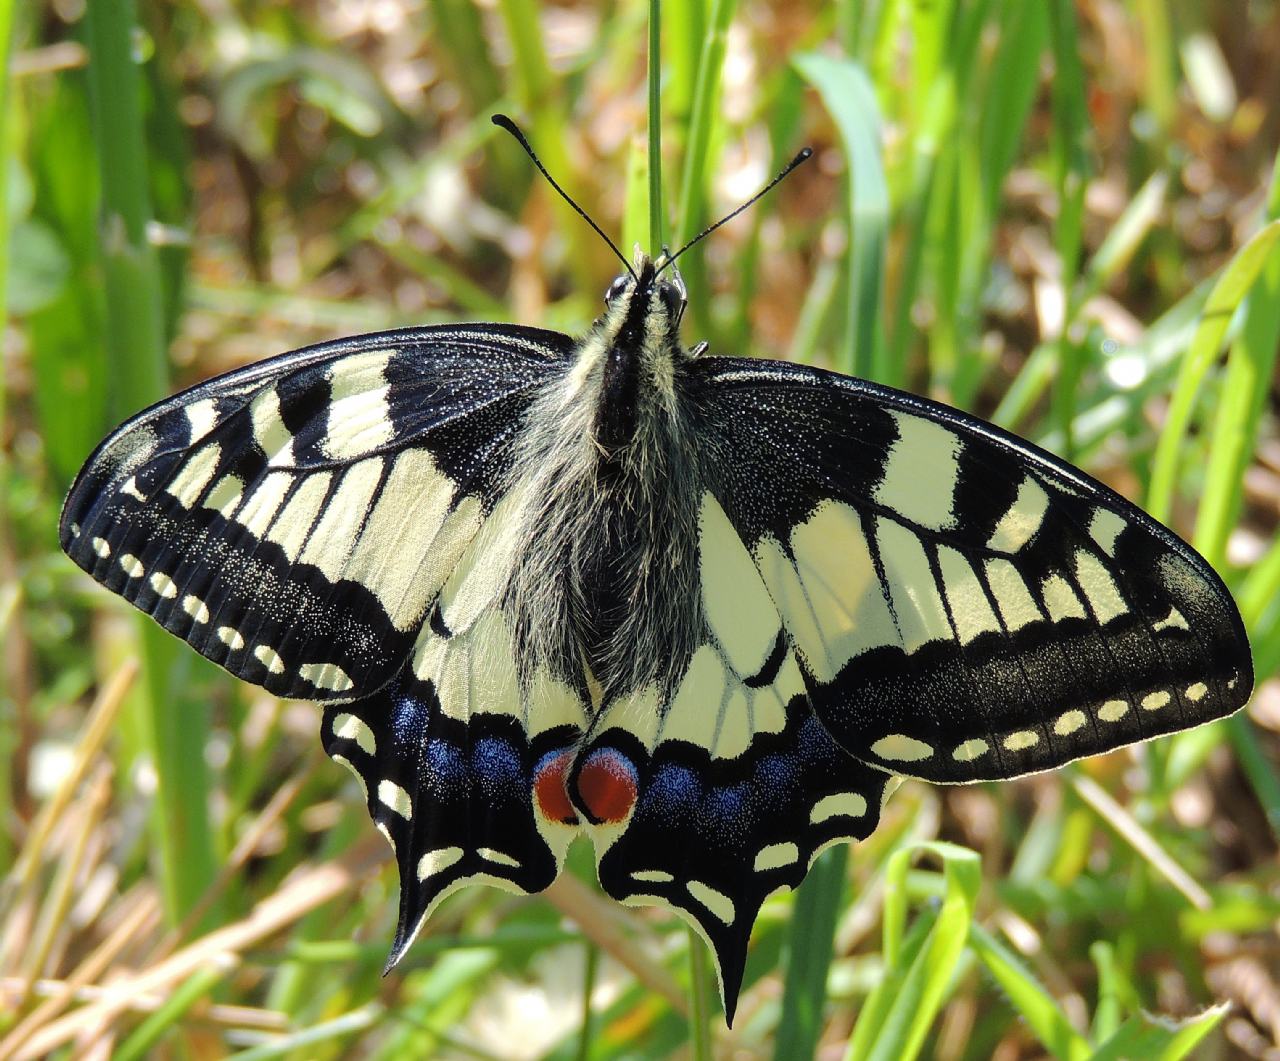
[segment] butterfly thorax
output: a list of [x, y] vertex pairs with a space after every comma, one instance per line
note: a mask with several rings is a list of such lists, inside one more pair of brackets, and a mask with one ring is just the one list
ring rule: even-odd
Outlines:
[[518, 444], [511, 486], [519, 495], [521, 529], [506, 600], [527, 675], [544, 665], [567, 682], [598, 684], [606, 700], [656, 683], [664, 688], [678, 679], [695, 647], [700, 616], [697, 588], [697, 519], [700, 473], [688, 405], [681, 393], [682, 366], [691, 356], [678, 343], [678, 324], [685, 297], [679, 282], [658, 278], [652, 261], [640, 259], [635, 276], [622, 276], [610, 289], [605, 312], [579, 344], [566, 372], [548, 384], [531, 408]]

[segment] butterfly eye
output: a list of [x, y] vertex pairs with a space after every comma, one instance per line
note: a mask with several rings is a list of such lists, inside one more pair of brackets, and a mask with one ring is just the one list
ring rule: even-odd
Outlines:
[[629, 278], [625, 274], [614, 279], [607, 290], [605, 296], [605, 301], [606, 305], [610, 305], [625, 292]]
[[662, 283], [659, 287], [659, 296], [673, 321], [679, 321], [684, 309], [685, 300], [682, 292], [675, 285], [668, 283]]

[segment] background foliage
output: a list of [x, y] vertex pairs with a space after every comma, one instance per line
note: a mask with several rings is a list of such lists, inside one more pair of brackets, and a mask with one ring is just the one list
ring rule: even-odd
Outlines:
[[1012, 785], [899, 789], [870, 841], [825, 856], [799, 894], [770, 900], [757, 927], [737, 1024], [725, 1031], [686, 932], [664, 913], [623, 911], [597, 894], [589, 850], [574, 849], [567, 876], [543, 897], [520, 899], [476, 888], [448, 901], [395, 974], [379, 976], [394, 917], [394, 871], [349, 779], [320, 753], [316, 711], [236, 684], [89, 583], [55, 548], [57, 507], [74, 471], [110, 424], [171, 389], [310, 340], [416, 322], [505, 318], [578, 332], [592, 319], [615, 265], [487, 118], [499, 109], [521, 118], [550, 169], [625, 247], [651, 240], [644, 4], [638, 0], [538, 5], [532, 0], [193, 0], [0, 2], [0, 39], [10, 59], [0, 101], [0, 284], [9, 305], [0, 400], [0, 867], [0, 1057], [638, 1057], [758, 1055], [903, 1058], [1275, 1057], [1280, 1046], [1277, 860], [1280, 630], [1280, 451], [1272, 390], [1280, 320], [1280, 186], [1273, 175], [1280, 130], [1280, 5], [1273, 0], [667, 0], [661, 10], [662, 227], [674, 245], [746, 197], [805, 142], [818, 156], [759, 206], [682, 259], [692, 298], [685, 335], [714, 349], [827, 363], [970, 407], [1069, 456], [1168, 520], [1217, 564], [1243, 604], [1262, 682], [1246, 717]]

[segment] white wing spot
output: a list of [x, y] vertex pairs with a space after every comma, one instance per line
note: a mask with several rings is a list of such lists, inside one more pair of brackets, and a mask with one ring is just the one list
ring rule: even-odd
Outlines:
[[983, 633], [1000, 633], [1001, 627], [980, 584], [976, 573], [966, 558], [956, 550], [948, 547], [939, 547], [938, 558], [948, 604], [956, 631], [962, 645], [967, 645]]
[[505, 852], [489, 847], [479, 847], [476, 852], [480, 857], [495, 864], [513, 868], [519, 868], [521, 864], [516, 858]]
[[1033, 623], [1041, 620], [1042, 616], [1022, 576], [1010, 561], [1001, 559], [992, 559], [986, 563], [986, 575], [991, 592], [995, 599], [1001, 616], [1009, 632], [1013, 633]]
[[1078, 731], [1087, 724], [1087, 717], [1082, 710], [1071, 710], [1061, 715], [1054, 723], [1054, 733], [1059, 736], [1067, 736]]
[[1142, 699], [1141, 706], [1148, 711], [1156, 711], [1161, 709], [1170, 703], [1171, 699], [1171, 694], [1167, 691], [1163, 690], [1159, 690], [1149, 694]]
[[931, 757], [934, 753], [933, 747], [927, 743], [903, 734], [890, 734], [874, 742], [870, 749], [873, 754], [883, 759], [906, 762], [917, 762]]
[[1039, 742], [1039, 734], [1030, 730], [1019, 730], [1011, 733], [1004, 738], [1003, 745], [1007, 750], [1015, 752], [1026, 750], [1036, 746]]
[[340, 754], [334, 754], [329, 756], [336, 762], [347, 768], [352, 773], [359, 784], [367, 804], [368, 801], [368, 792], [366, 783], [362, 775], [350, 761]]
[[875, 532], [901, 635], [902, 648], [909, 654], [931, 641], [949, 641], [954, 637], [929, 560], [920, 537], [908, 527], [893, 520], [882, 517], [876, 520]]
[[282, 657], [273, 649], [265, 645], [257, 645], [253, 651], [253, 655], [273, 674], [284, 673], [285, 667]]
[[724, 650], [734, 671], [741, 676], [753, 675], [763, 666], [776, 642], [779, 629], [778, 615], [745, 546], [714, 496], [708, 492], [703, 495], [699, 517], [699, 559], [704, 613], [716, 639]]
[[1019, 487], [1017, 497], [996, 526], [988, 542], [988, 547], [997, 552], [1012, 553], [1020, 549], [1032, 539], [1040, 528], [1048, 508], [1048, 496], [1040, 484], [1030, 477], [1025, 477]]
[[132, 554], [126, 553], [121, 556], [119, 560], [120, 565], [127, 575], [131, 578], [137, 578], [142, 576], [145, 570], [144, 566], [138, 558]]
[[412, 820], [412, 801], [408, 792], [400, 785], [384, 778], [379, 783], [377, 792], [379, 801], [406, 820]]
[[814, 805], [810, 813], [810, 824], [819, 824], [837, 816], [862, 817], [867, 812], [867, 803], [862, 795], [855, 793], [837, 793], [823, 798]]
[[202, 448], [181, 467], [165, 489], [183, 508], [191, 509], [214, 476], [221, 457], [221, 447], [216, 443], [210, 443]]
[[875, 501], [905, 519], [933, 530], [944, 530], [954, 526], [953, 500], [959, 473], [958, 457], [964, 445], [961, 438], [943, 425], [922, 417], [905, 414], [894, 414], [899, 434], [889, 450], [881, 479], [875, 490]]
[[632, 878], [637, 881], [643, 883], [672, 883], [675, 877], [670, 873], [666, 871], [654, 869], [647, 870], [638, 870], [631, 873]]
[[227, 475], [220, 479], [204, 500], [202, 507], [217, 511], [225, 518], [230, 518], [231, 514], [239, 503], [243, 494], [244, 482], [235, 475]]
[[108, 558], [111, 554], [111, 548], [109, 542], [99, 536], [92, 539], [91, 546], [96, 555], [102, 558]]
[[1098, 716], [1103, 722], [1113, 723], [1124, 717], [1130, 711], [1127, 701], [1116, 699], [1105, 702], [1098, 711]]
[[234, 518], [250, 533], [259, 538], [263, 537], [275, 518], [296, 476], [280, 472], [274, 472], [266, 475], [249, 494], [242, 508]]
[[1083, 590], [1098, 623], [1105, 624], [1113, 619], [1128, 613], [1129, 609], [1116, 584], [1104, 565], [1091, 552], [1081, 549], [1076, 553], [1076, 573], [1077, 581]]
[[1205, 696], [1208, 691], [1207, 685], [1203, 682], [1197, 682], [1187, 688], [1185, 692], [1186, 698], [1192, 702], [1198, 702]]
[[232, 650], [239, 650], [244, 647], [245, 642], [241, 634], [235, 629], [229, 626], [220, 626], [216, 632], [217, 637], [225, 644], [229, 646]]
[[987, 741], [980, 738], [974, 738], [964, 742], [956, 747], [952, 753], [955, 760], [962, 762], [972, 762], [989, 751], [990, 747]]
[[318, 688], [336, 692], [345, 692], [353, 688], [354, 683], [342, 668], [332, 663], [309, 663], [302, 665], [299, 669], [299, 674], [301, 678]]
[[331, 474], [326, 472], [309, 475], [304, 478], [287, 503], [276, 516], [266, 535], [266, 540], [279, 545], [290, 562], [296, 562], [306, 543], [328, 491]]
[[320, 448], [333, 460], [353, 460], [385, 445], [393, 439], [394, 431], [388, 399], [390, 390], [385, 377], [386, 368], [395, 351], [380, 350], [336, 361], [329, 371], [331, 389], [325, 437]]
[[214, 399], [203, 399], [187, 406], [185, 412], [190, 430], [190, 442], [194, 443], [208, 434], [217, 425], [216, 405]]
[[168, 575], [157, 572], [151, 575], [149, 582], [153, 590], [162, 598], [169, 599], [177, 596], [177, 585]]
[[1054, 574], [1045, 579], [1040, 586], [1047, 612], [1052, 622], [1060, 622], [1069, 618], [1085, 619], [1086, 615], [1082, 602], [1068, 583], [1061, 576]]
[[436, 849], [428, 852], [423, 855], [418, 864], [417, 871], [418, 880], [423, 881], [442, 872], [455, 864], [462, 859], [464, 853], [461, 847], [452, 846]]
[[758, 852], [754, 864], [755, 872], [764, 872], [790, 865], [797, 862], [800, 856], [798, 846], [791, 842], [783, 842], [767, 845]]
[[689, 894], [709, 911], [718, 919], [727, 925], [733, 924], [736, 912], [732, 899], [721, 892], [702, 882], [695, 880], [689, 880], [686, 885]]
[[1156, 632], [1161, 632], [1168, 629], [1174, 629], [1191, 630], [1184, 616], [1180, 613], [1176, 607], [1171, 607], [1169, 615], [1164, 619], [1153, 624], [1152, 629]]
[[130, 475], [120, 487], [120, 492], [136, 499], [142, 502], [146, 502], [148, 498], [142, 494], [137, 485], [136, 476]]
[[367, 755], [372, 756], [376, 754], [376, 740], [373, 732], [368, 725], [355, 715], [346, 712], [335, 715], [331, 727], [334, 736], [340, 739], [354, 741]]
[[1116, 541], [1127, 525], [1123, 519], [1115, 513], [1107, 509], [1099, 507], [1094, 510], [1088, 530], [1091, 537], [1108, 556], [1114, 557]]
[[207, 623], [211, 617], [209, 609], [201, 599], [189, 593], [183, 598], [182, 605], [184, 611], [198, 623]]
[[281, 415], [279, 395], [275, 387], [270, 387], [251, 400], [250, 411], [254, 438], [267, 456], [269, 466], [291, 466], [294, 462], [292, 449], [293, 439]]
[[873, 648], [899, 643], [900, 639], [864, 533], [860, 516], [847, 505], [828, 500], [822, 502], [807, 520], [792, 529], [789, 539], [795, 566], [776, 542], [766, 536], [756, 545], [755, 554], [760, 573], [781, 615], [787, 620], [789, 635], [818, 681], [831, 681], [849, 660]]

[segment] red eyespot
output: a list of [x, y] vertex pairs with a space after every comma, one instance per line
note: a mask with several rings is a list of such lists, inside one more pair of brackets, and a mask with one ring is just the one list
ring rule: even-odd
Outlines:
[[533, 789], [539, 811], [546, 819], [564, 824], [576, 824], [578, 820], [577, 814], [569, 798], [567, 786], [567, 772], [572, 762], [573, 754], [569, 749], [549, 753], [540, 760], [534, 771]]
[[635, 769], [631, 762], [615, 749], [601, 748], [590, 753], [582, 764], [576, 779], [577, 804], [584, 808], [592, 822], [621, 823], [629, 814], [637, 798], [637, 778]]

